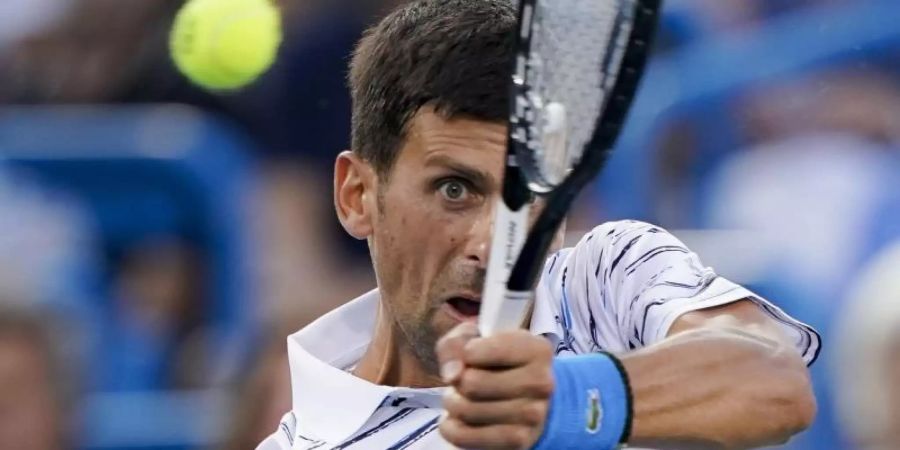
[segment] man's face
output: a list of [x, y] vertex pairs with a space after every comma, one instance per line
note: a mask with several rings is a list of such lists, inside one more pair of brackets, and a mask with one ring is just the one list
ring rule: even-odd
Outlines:
[[491, 231], [492, 210], [501, 189], [506, 143], [506, 125], [461, 118], [447, 120], [424, 108], [410, 122], [406, 139], [387, 180], [379, 180], [377, 216], [373, 220], [370, 245], [376, 273], [385, 306], [419, 358], [429, 370], [437, 370], [433, 349], [437, 340], [459, 322], [476, 319], [485, 272]]

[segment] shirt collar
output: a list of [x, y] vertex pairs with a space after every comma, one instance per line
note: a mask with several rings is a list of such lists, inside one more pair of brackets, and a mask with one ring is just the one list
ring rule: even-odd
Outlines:
[[377, 385], [357, 377], [345, 371], [356, 365], [371, 342], [380, 294], [374, 290], [332, 311], [288, 338], [288, 350], [291, 374], [293, 411], [297, 416], [299, 429], [312, 431], [317, 437], [331, 443], [342, 442], [354, 435], [372, 416], [385, 400], [391, 397], [407, 397], [415, 399], [421, 406], [440, 407], [442, 389], [413, 389]]

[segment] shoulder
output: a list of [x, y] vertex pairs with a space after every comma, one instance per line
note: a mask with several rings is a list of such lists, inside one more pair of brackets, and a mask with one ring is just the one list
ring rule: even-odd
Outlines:
[[699, 262], [683, 243], [663, 228], [653, 224], [634, 220], [623, 220], [603, 223], [584, 234], [574, 246], [562, 249], [549, 257], [545, 263], [542, 282], [549, 289], [549, 293], [565, 295], [567, 291], [574, 288], [576, 297], [584, 294], [586, 289], [582, 284], [617, 290], [625, 284], [636, 289], [655, 278], [662, 272], [672, 268], [687, 269], [695, 273]]
[[547, 258], [542, 279], [537, 290], [537, 299], [532, 331], [557, 334], [565, 346], [578, 352], [586, 352], [601, 349], [624, 351], [629, 349], [627, 331], [631, 329], [629, 312], [634, 304], [634, 299], [647, 286], [653, 284], [667, 268], [681, 269], [684, 265], [688, 251], [683, 244], [661, 227], [649, 223], [632, 220], [605, 222], [584, 234], [575, 246], [563, 249]]
[[287, 450], [293, 447], [294, 436], [296, 432], [296, 417], [292, 411], [283, 416], [277, 430], [258, 445], [256, 450]]
[[669, 258], [655, 258], [661, 254], [669, 253], [667, 257], [689, 254], [688, 248], [677, 238], [660, 226], [636, 220], [623, 220], [603, 223], [584, 234], [574, 246], [562, 249], [549, 257], [545, 263], [544, 272], [545, 277], [563, 276], [565, 271], [593, 269], [597, 278], [602, 274], [609, 280], [619, 272], [632, 273], [639, 267], [646, 269], [651, 267], [644, 264], [669, 260]]
[[644, 222], [632, 220], [619, 221], [603, 223], [584, 235], [580, 240], [567, 254], [571, 258], [593, 262], [597, 276], [604, 274], [608, 280], [618, 274], [632, 274], [640, 268], [646, 269], [653, 266], [653, 261], [665, 261], [669, 258], [656, 259], [660, 255], [675, 256], [691, 253], [682, 242], [662, 227]]
[[683, 243], [663, 228], [649, 223], [631, 220], [602, 223], [585, 234], [575, 246], [559, 251], [547, 260], [542, 281], [553, 298], [566, 297], [571, 304], [580, 300], [595, 302], [599, 300], [604, 307], [612, 310], [632, 303], [631, 300], [659, 285], [692, 285], [714, 276]]
[[606, 245], [614, 247], [619, 246], [626, 246], [641, 239], [652, 240], [664, 239], [671, 236], [669, 232], [661, 227], [650, 223], [634, 220], [622, 220], [618, 221], [606, 222], [597, 226], [583, 236], [583, 237], [576, 246], [583, 245], [595, 240], [599, 244]]

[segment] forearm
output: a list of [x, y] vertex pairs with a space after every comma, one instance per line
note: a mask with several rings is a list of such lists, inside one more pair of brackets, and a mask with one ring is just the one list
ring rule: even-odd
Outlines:
[[781, 443], [810, 424], [815, 411], [815, 402], [810, 390], [807, 370], [801, 359], [792, 348], [788, 348], [776, 341], [737, 330], [715, 329], [697, 329], [676, 334], [661, 343], [620, 357], [630, 379], [633, 396], [634, 419], [630, 444], [637, 447], [718, 449], [750, 448]]

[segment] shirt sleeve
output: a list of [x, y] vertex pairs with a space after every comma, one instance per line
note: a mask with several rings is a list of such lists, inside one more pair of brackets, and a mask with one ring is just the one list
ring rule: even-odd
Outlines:
[[[664, 339], [673, 323], [682, 315], [689, 312], [727, 304], [745, 299], [753, 301], [775, 320], [794, 341], [807, 364], [811, 364], [818, 354], [820, 343], [819, 335], [810, 327], [792, 318], [775, 305], [745, 288], [717, 275], [714, 270], [703, 265], [698, 256], [689, 250], [682, 242], [660, 227], [638, 221], [623, 221], [603, 224], [584, 236], [576, 246], [555, 256], [564, 261], [552, 264], [548, 272], [550, 289], [558, 292], [563, 325], [567, 332], [587, 335], [595, 346], [613, 351], [631, 350], [651, 345]], [[577, 344], [580, 335], [569, 338]]]

